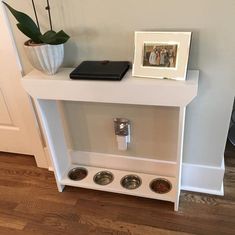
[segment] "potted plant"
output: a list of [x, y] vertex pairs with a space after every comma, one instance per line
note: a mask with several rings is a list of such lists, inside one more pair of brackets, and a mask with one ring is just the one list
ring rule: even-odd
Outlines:
[[18, 29], [29, 38], [24, 44], [26, 51], [26, 53], [32, 65], [37, 69], [47, 74], [52, 75], [56, 73], [63, 62], [64, 56], [64, 43], [67, 42], [70, 37], [62, 30], [58, 32], [55, 32], [52, 27], [52, 23], [50, 11], [50, 7], [49, 0], [47, 0], [47, 5], [45, 9], [48, 11], [49, 20], [50, 24], [50, 30], [44, 33], [41, 33], [40, 27], [35, 6], [34, 0], [32, 0], [32, 4], [36, 20], [36, 24], [27, 14], [16, 10], [9, 5], [5, 2], [3, 2], [18, 22], [17, 25]]

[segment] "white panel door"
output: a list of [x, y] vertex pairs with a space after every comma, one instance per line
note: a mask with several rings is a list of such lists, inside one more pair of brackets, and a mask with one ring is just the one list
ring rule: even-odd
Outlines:
[[17, 53], [7, 17], [5, 8], [0, 0], [0, 151], [20, 153], [34, 155], [38, 166], [47, 168], [48, 166], [46, 155], [44, 151], [43, 143], [40, 134], [29, 97], [23, 89], [20, 82], [21, 76], [21, 67], [19, 62], [19, 58]]

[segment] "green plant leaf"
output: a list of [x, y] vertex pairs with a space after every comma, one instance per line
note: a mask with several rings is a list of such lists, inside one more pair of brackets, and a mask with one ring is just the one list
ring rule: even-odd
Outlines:
[[17, 26], [20, 31], [28, 37], [35, 43], [43, 43], [40, 38], [41, 34], [40, 32], [39, 34], [37, 30], [36, 32], [31, 28], [29, 28], [29, 27], [19, 23], [18, 22]]
[[43, 38], [44, 41], [49, 41], [55, 37], [56, 33], [55, 31], [51, 30], [50, 30], [46, 32], [40, 37]]
[[[18, 22], [20, 25], [21, 30], [22, 29], [26, 29], [26, 28], [38, 35], [42, 33], [40, 31], [39, 29], [33, 20], [26, 14], [22, 12], [16, 10], [9, 5], [7, 3], [3, 2], [5, 5], [9, 10]], [[19, 27], [17, 24], [18, 28], [19, 28]], [[34, 39], [32, 38], [31, 38], [32, 40]], [[24, 33], [23, 30], [22, 32]], [[28, 36], [27, 34], [26, 36]]]
[[36, 43], [45, 43], [55, 45], [62, 44], [66, 42], [70, 37], [62, 30], [57, 33], [56, 32], [52, 30], [48, 31], [42, 35], [39, 28], [38, 27], [32, 19], [26, 14], [22, 12], [16, 10], [9, 5], [7, 3], [3, 2], [16, 19], [18, 22], [17, 26], [20, 31], [35, 42]]
[[44, 34], [40, 36], [41, 41], [48, 44], [55, 45], [62, 44], [66, 42], [67, 42], [70, 37], [62, 30], [57, 33], [54, 31], [48, 31]]

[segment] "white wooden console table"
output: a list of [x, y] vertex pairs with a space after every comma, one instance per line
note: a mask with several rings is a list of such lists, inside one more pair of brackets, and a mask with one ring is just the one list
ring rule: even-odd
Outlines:
[[[60, 72], [53, 76], [47, 76], [35, 70], [22, 78], [22, 83], [25, 90], [34, 98], [36, 105], [42, 124], [53, 166], [58, 189], [61, 193], [65, 185], [88, 188], [156, 199], [174, 202], [174, 209], [178, 210], [180, 190], [181, 186], [181, 172], [184, 130], [185, 112], [185, 108], [193, 99], [197, 95], [199, 71], [188, 71], [186, 81], [163, 80], [156, 79], [136, 78], [131, 76], [131, 71], [126, 74], [122, 81], [118, 82], [106, 81], [96, 81], [74, 80], [69, 80], [69, 74], [73, 68], [62, 68]], [[159, 106], [178, 107], [178, 129], [177, 150], [174, 161], [166, 161], [124, 156], [121, 157], [112, 155], [96, 153], [92, 153], [88, 156], [78, 156], [77, 160], [73, 161], [73, 155], [67, 146], [61, 117], [58, 102], [58, 101], [75, 101], [126, 104]], [[149, 187], [150, 181], [158, 177], [162, 177], [170, 181], [172, 185], [171, 191], [165, 194], [158, 194], [152, 191]], [[122, 187], [120, 183], [121, 178], [125, 175], [135, 173], [142, 179], [142, 183], [140, 187], [134, 190], [129, 190]], [[105, 186], [96, 185], [93, 181], [94, 175], [99, 171], [107, 169], [113, 173], [114, 179], [112, 183]], [[83, 166], [88, 170], [88, 176], [84, 179], [80, 181], [74, 181], [69, 179], [67, 175], [70, 169], [76, 167], [76, 165]]]

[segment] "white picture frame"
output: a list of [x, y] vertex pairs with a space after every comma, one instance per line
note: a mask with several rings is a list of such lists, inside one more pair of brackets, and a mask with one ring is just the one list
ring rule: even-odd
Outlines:
[[134, 61], [133, 66], [132, 75], [138, 77], [144, 77], [166, 79], [185, 80], [186, 78], [187, 67], [189, 55], [190, 46], [191, 38], [191, 32], [156, 32], [137, 31], [135, 34], [135, 44]]

